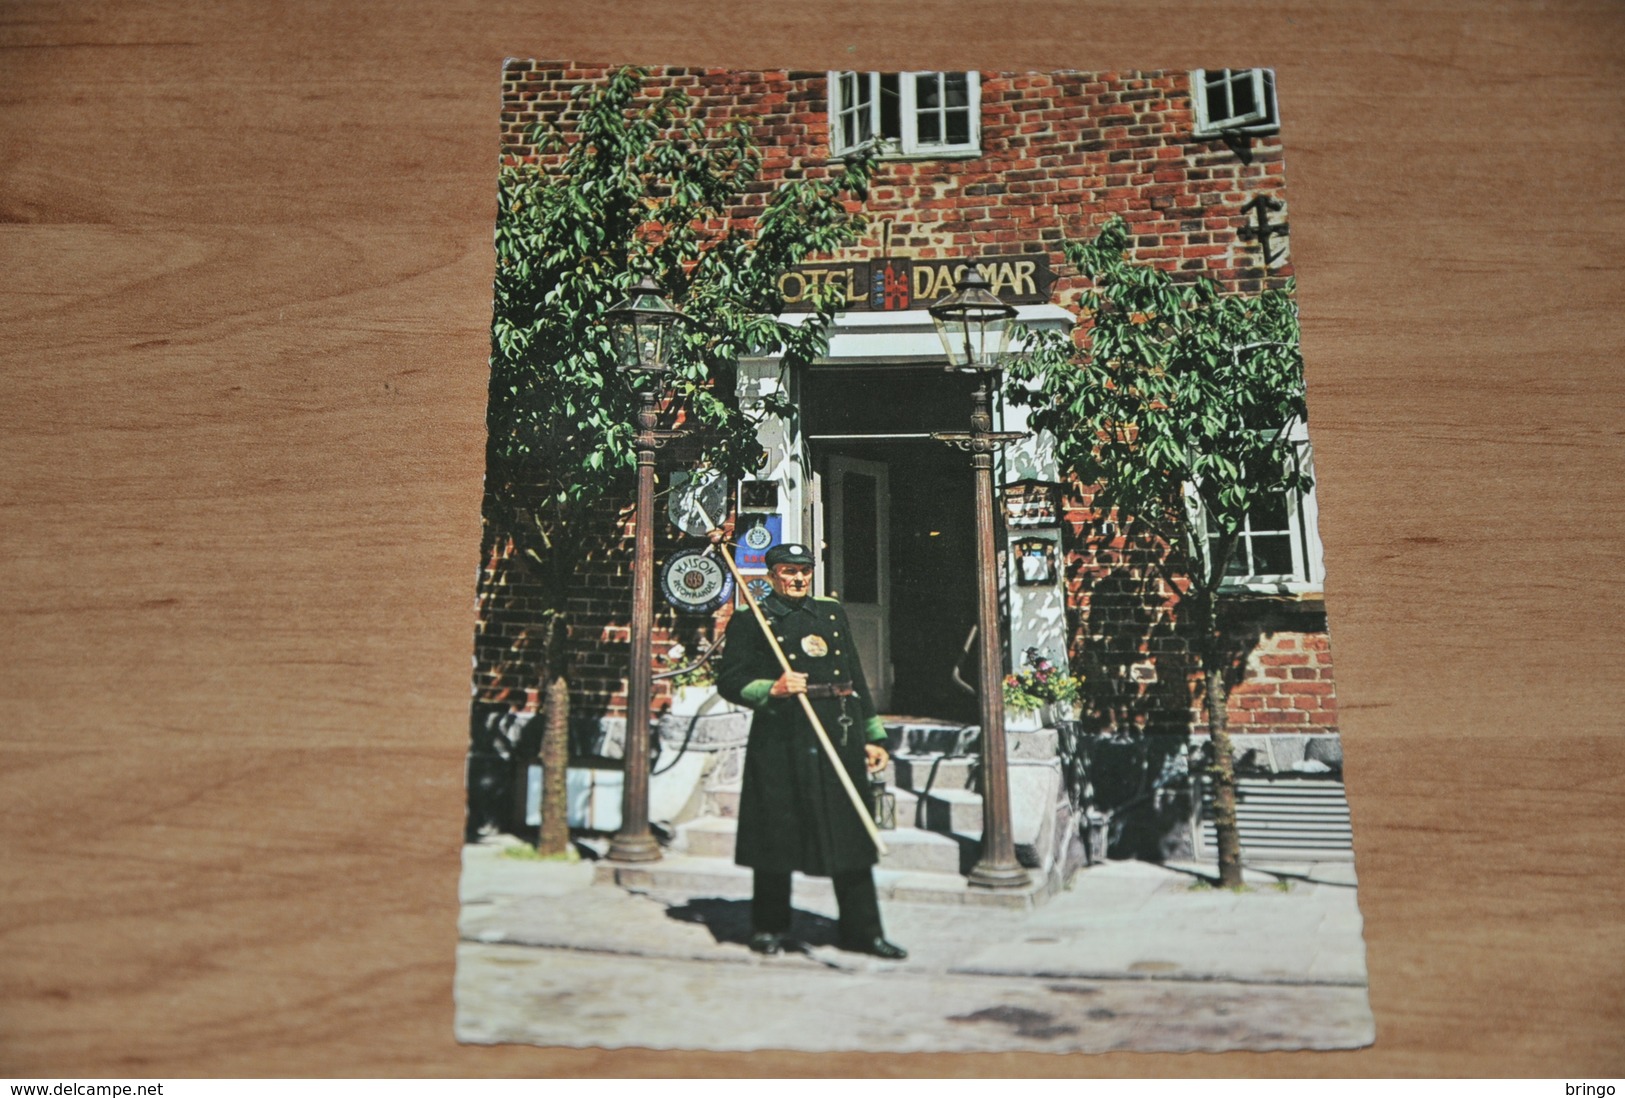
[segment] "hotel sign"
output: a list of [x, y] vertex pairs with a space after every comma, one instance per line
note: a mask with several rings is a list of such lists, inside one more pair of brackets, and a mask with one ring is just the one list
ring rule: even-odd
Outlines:
[[[972, 264], [965, 259], [919, 259], [892, 257], [864, 261], [799, 265], [781, 275], [778, 283], [788, 311], [811, 311], [813, 295], [823, 286], [833, 287], [841, 296], [840, 311], [895, 311], [925, 308], [956, 290], [958, 281]], [[988, 256], [973, 262], [990, 284], [993, 293], [1008, 304], [1037, 304], [1049, 301], [1049, 291], [1054, 280], [1046, 254]]]

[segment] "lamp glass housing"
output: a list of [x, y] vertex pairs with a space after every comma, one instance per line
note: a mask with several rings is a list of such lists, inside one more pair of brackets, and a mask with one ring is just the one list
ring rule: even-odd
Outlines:
[[1010, 322], [1016, 314], [1015, 308], [997, 298], [980, 272], [972, 267], [962, 278], [956, 291], [929, 309], [948, 358], [950, 370], [973, 372], [1000, 369], [1011, 339]]
[[663, 291], [652, 279], [645, 277], [622, 302], [606, 311], [606, 320], [609, 326], [617, 365], [621, 370], [660, 374], [666, 370], [677, 326], [683, 315], [667, 301]]

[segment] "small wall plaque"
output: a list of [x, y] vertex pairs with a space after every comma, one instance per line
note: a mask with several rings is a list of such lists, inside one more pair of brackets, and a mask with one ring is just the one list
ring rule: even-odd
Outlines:
[[1013, 528], [1037, 528], [1059, 526], [1065, 487], [1061, 483], [1028, 478], [1003, 486], [1003, 500], [1007, 524]]
[[1056, 542], [1047, 538], [1024, 538], [1015, 542], [1012, 548], [1012, 560], [1017, 586], [1039, 586], [1054, 583], [1056, 578], [1057, 560]]
[[772, 480], [743, 480], [739, 486], [739, 511], [744, 512], [777, 512], [779, 508], [779, 483]]

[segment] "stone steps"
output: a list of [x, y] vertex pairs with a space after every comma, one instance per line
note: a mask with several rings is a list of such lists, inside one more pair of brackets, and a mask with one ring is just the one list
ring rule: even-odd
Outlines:
[[[600, 860], [593, 868], [595, 881], [650, 892], [677, 895], [746, 899], [751, 896], [753, 885], [752, 871], [722, 858], [668, 852], [660, 862], [626, 865]], [[942, 904], [961, 904], [1012, 909], [1029, 909], [1048, 896], [1042, 882], [1023, 889], [986, 889], [970, 887], [962, 873], [932, 872], [883, 866], [873, 871], [877, 894], [882, 901]], [[798, 906], [809, 901], [828, 905], [834, 902], [832, 883], [827, 879], [794, 874], [792, 894]]]
[[[960, 873], [964, 857], [963, 843], [954, 837], [910, 827], [900, 827], [880, 834], [889, 851], [880, 860], [880, 868], [899, 871], [952, 874]], [[737, 819], [721, 817], [707, 817], [679, 826], [676, 848], [689, 857], [719, 860], [732, 865], [737, 827]]]
[[[918, 822], [917, 807], [920, 795], [908, 787], [894, 781], [888, 770], [888, 788], [896, 800], [896, 816], [899, 827], [908, 826], [919, 826], [934, 830], [950, 830], [946, 827], [929, 826]], [[720, 818], [737, 819], [740, 789], [736, 786], [710, 790], [708, 794], [711, 804]], [[951, 796], [965, 791], [959, 786], [950, 784], [941, 788]], [[979, 808], [974, 826], [980, 828]], [[945, 810], [937, 808], [938, 815]]]
[[[718, 816], [725, 818], [737, 818], [740, 793], [739, 786], [714, 788], [708, 792], [708, 797]], [[897, 819], [900, 826], [913, 821], [917, 798], [915, 794], [893, 783], [888, 770], [888, 788], [896, 796], [897, 812]]]
[[[896, 800], [896, 829], [881, 833], [891, 852], [879, 863], [882, 870], [966, 875], [980, 858], [984, 814], [980, 789], [980, 759], [975, 753], [976, 730], [943, 725], [901, 724], [887, 726], [897, 750], [883, 775]], [[680, 826], [674, 850], [699, 858], [732, 861], [739, 799], [737, 786], [708, 790], [708, 811], [716, 813]], [[1053, 768], [1058, 746], [1054, 730], [1011, 733], [1008, 738], [1014, 792], [1022, 792], [1015, 778], [1032, 779], [1042, 776], [1033, 766]], [[1028, 867], [1040, 867], [1049, 839], [1042, 818], [1014, 819], [1017, 858]]]
[[[979, 833], [983, 825], [983, 811], [981, 795], [963, 790], [941, 790], [918, 798], [918, 806], [912, 819], [915, 825], [934, 832], [962, 834]], [[899, 823], [903, 820], [900, 812]]]
[[949, 757], [937, 755], [899, 755], [892, 760], [891, 769], [895, 775], [888, 777], [896, 786], [918, 792], [928, 791], [933, 792], [945, 790], [975, 791], [977, 782], [973, 779], [973, 772], [979, 765], [979, 760], [962, 757]]

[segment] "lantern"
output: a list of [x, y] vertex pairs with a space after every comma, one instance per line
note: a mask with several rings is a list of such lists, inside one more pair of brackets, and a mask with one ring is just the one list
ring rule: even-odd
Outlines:
[[870, 795], [871, 799], [872, 815], [878, 828], [882, 830], [893, 830], [897, 827], [896, 816], [896, 795], [890, 791], [882, 774], [873, 774], [871, 778]]
[[621, 370], [658, 374], [666, 370], [676, 328], [683, 315], [669, 303], [663, 290], [652, 278], [645, 276], [632, 290], [625, 300], [606, 311], [605, 317], [610, 329], [617, 365]]
[[950, 370], [972, 372], [998, 370], [1010, 339], [1009, 321], [1016, 315], [1016, 309], [993, 294], [988, 282], [973, 266], [962, 277], [955, 292], [929, 308], [948, 357]]

